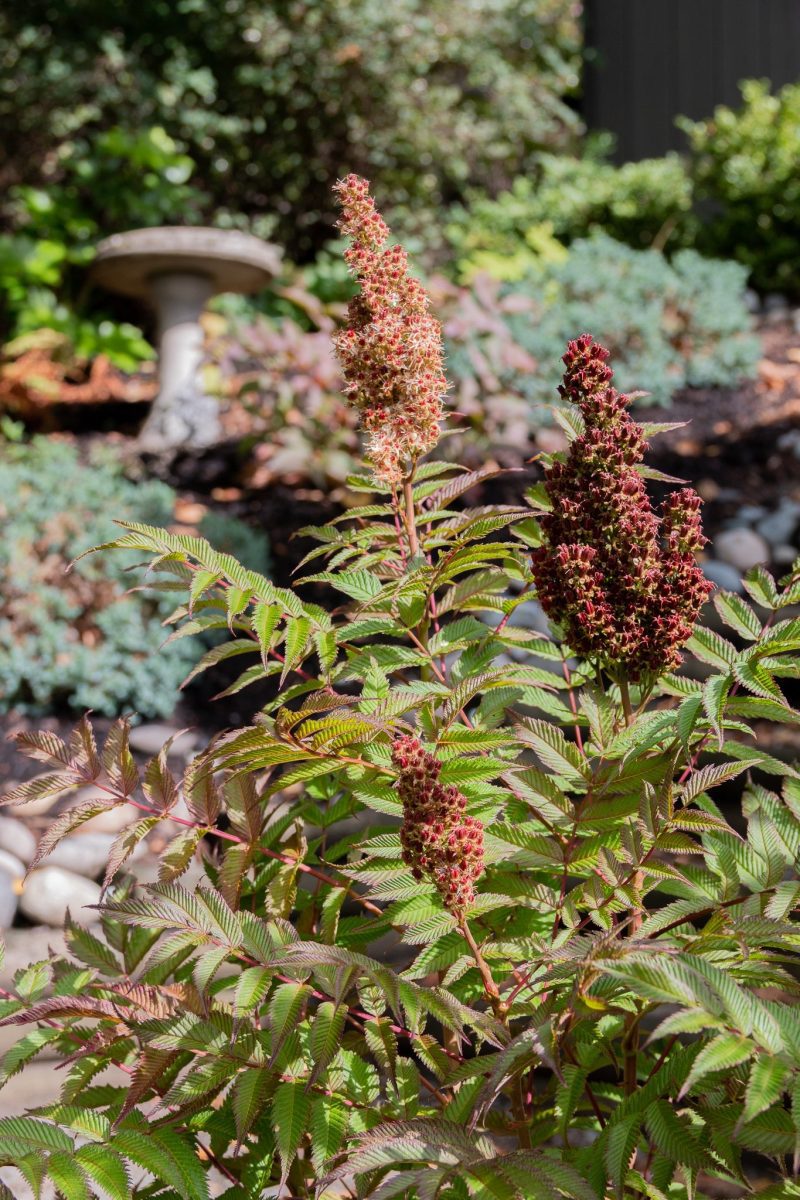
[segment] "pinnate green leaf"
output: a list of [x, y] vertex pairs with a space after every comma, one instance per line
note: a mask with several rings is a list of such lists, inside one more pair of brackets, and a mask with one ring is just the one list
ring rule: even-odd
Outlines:
[[340, 572], [324, 572], [314, 576], [307, 577], [306, 582], [322, 582], [330, 584], [351, 598], [363, 602], [371, 600], [381, 592], [383, 586], [375, 574], [366, 570]]
[[763, 698], [776, 700], [780, 703], [785, 702], [783, 695], [775, 680], [766, 668], [759, 662], [752, 658], [738, 660], [733, 666], [733, 672], [737, 681], [755, 695]]
[[76, 1161], [71, 1155], [62, 1153], [54, 1153], [49, 1156], [47, 1163], [47, 1172], [63, 1200], [92, 1200], [86, 1176]]
[[641, 1119], [638, 1115], [631, 1115], [615, 1122], [606, 1132], [604, 1156], [610, 1179], [618, 1196], [622, 1195], [623, 1184], [631, 1159], [639, 1138]]
[[687, 649], [702, 661], [723, 671], [729, 670], [737, 658], [737, 651], [733, 644], [712, 630], [697, 626], [693, 635], [687, 643]]
[[75, 1160], [83, 1172], [95, 1184], [112, 1200], [129, 1200], [131, 1185], [125, 1166], [118, 1154], [108, 1146], [89, 1144], [79, 1148], [75, 1155]]
[[314, 1097], [311, 1107], [311, 1122], [310, 1126], [312, 1163], [318, 1175], [322, 1175], [327, 1164], [339, 1151], [344, 1141], [348, 1124], [348, 1111], [346, 1106], [334, 1097]]
[[266, 667], [272, 644], [273, 634], [279, 623], [283, 613], [282, 606], [278, 604], [260, 603], [254, 609], [251, 619], [252, 628], [257, 638], [264, 666]]
[[746, 601], [735, 593], [719, 591], [714, 595], [714, 605], [723, 621], [733, 629], [742, 637], [749, 641], [755, 640], [761, 635], [761, 622], [755, 612]]
[[761, 1054], [753, 1062], [747, 1084], [742, 1121], [748, 1122], [776, 1103], [782, 1095], [787, 1081], [788, 1073], [787, 1067], [779, 1058], [766, 1054]]
[[268, 1102], [272, 1080], [271, 1073], [263, 1067], [251, 1067], [241, 1072], [237, 1077], [232, 1090], [231, 1100], [238, 1142], [243, 1142]]
[[748, 1060], [752, 1055], [755, 1048], [753, 1043], [749, 1038], [731, 1034], [721, 1034], [710, 1041], [703, 1047], [694, 1062], [687, 1078], [683, 1085], [680, 1095], [685, 1096], [708, 1074], [720, 1071], [727, 1071]]
[[736, 777], [753, 766], [753, 762], [730, 762], [718, 765], [710, 765], [692, 773], [686, 783], [682, 788], [682, 797], [685, 804], [687, 804], [698, 795]]
[[234, 1012], [239, 1016], [252, 1012], [257, 1008], [268, 992], [273, 980], [273, 973], [265, 967], [254, 966], [244, 970], [238, 978], [234, 998]]
[[24, 1148], [23, 1153], [42, 1150], [72, 1152], [73, 1142], [69, 1135], [52, 1123], [29, 1116], [0, 1117], [0, 1147], [10, 1144], [16, 1144]]
[[282, 685], [289, 673], [299, 665], [305, 654], [308, 644], [311, 631], [311, 621], [305, 617], [290, 618], [287, 624], [285, 642], [285, 659], [281, 677]]
[[342, 1004], [337, 1005], [331, 1002], [323, 1002], [317, 1009], [312, 1023], [309, 1041], [309, 1048], [313, 1065], [311, 1077], [311, 1082], [318, 1080], [338, 1051], [347, 1013], [347, 1006]]
[[311, 1100], [302, 1081], [280, 1082], [275, 1092], [271, 1107], [271, 1119], [282, 1170], [282, 1184], [285, 1182], [304, 1135], [308, 1129], [311, 1106]]
[[[717, 736], [718, 744], [722, 746], [723, 738], [722, 725], [725, 706], [731, 684], [731, 677], [725, 673], [712, 675], [706, 680], [703, 690], [702, 705], [711, 726]], [[681, 706], [682, 710], [687, 704], [692, 704], [695, 698], [688, 698]], [[685, 744], [688, 739], [683, 739]]]
[[701, 1167], [707, 1159], [707, 1153], [703, 1151], [694, 1134], [691, 1122], [677, 1114], [672, 1103], [666, 1100], [658, 1100], [647, 1108], [646, 1119], [647, 1128], [658, 1150], [673, 1162], [694, 1168]]
[[758, 566], [746, 572], [743, 578], [743, 585], [754, 602], [762, 607], [772, 610], [779, 606], [780, 598], [773, 578], [764, 567]]
[[583, 781], [587, 775], [587, 763], [576, 746], [567, 740], [561, 730], [543, 720], [532, 718], [520, 718], [516, 723], [517, 735], [522, 742], [533, 747], [543, 764], [559, 775], [565, 776], [569, 779]]

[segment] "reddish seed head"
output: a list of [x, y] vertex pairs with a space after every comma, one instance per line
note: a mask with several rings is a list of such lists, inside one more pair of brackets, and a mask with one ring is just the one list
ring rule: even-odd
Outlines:
[[425, 751], [418, 740], [410, 736], [401, 736], [393, 742], [392, 755], [394, 765], [399, 768], [398, 790], [403, 803], [404, 821], [400, 832], [404, 863], [411, 867], [414, 878], [428, 877], [435, 885], [445, 906], [456, 916], [462, 916], [475, 897], [474, 884], [483, 872], [483, 825], [475, 818], [462, 815], [467, 800], [452, 786], [437, 782], [442, 766], [435, 756]]
[[628, 413], [629, 399], [610, 386], [613, 371], [607, 366], [608, 352], [585, 334], [568, 346], [561, 395], [580, 408], [585, 430], [572, 442], [566, 462], [555, 462], [546, 470], [546, 484], [553, 511], [541, 520], [545, 540], [532, 556], [539, 599], [548, 615], [563, 626], [568, 643], [577, 653], [633, 680], [671, 670], [680, 663], [680, 647], [687, 640], [710, 588], [693, 556], [705, 543], [699, 518], [700, 498], [690, 489], [679, 490], [664, 502], [660, 516], [653, 511], [642, 478], [636, 469], [646, 444], [640, 428]]
[[335, 336], [334, 344], [345, 378], [345, 391], [352, 404], [360, 410], [362, 425], [369, 435], [368, 451], [376, 477], [386, 484], [399, 484], [411, 461], [432, 449], [438, 441], [443, 399], [448, 386], [443, 369], [441, 326], [428, 312], [428, 298], [420, 283], [409, 274], [406, 253], [400, 246], [386, 247], [390, 231], [374, 207], [367, 181], [352, 174], [334, 185], [343, 212], [338, 226], [352, 241], [344, 256], [361, 289], [349, 305], [349, 328]]

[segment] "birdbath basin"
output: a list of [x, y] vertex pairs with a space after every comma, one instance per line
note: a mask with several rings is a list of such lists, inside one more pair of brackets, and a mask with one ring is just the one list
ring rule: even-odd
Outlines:
[[203, 357], [203, 334], [200, 319], [209, 297], [222, 292], [251, 293], [261, 290], [281, 269], [278, 250], [254, 236], [236, 231], [181, 226], [140, 229], [110, 236], [98, 245], [92, 268], [92, 280], [111, 291], [145, 300], [155, 309], [158, 329], [159, 392], [140, 435], [140, 448], [154, 453], [207, 446], [218, 440], [220, 433], [219, 401], [205, 394], [199, 372]]

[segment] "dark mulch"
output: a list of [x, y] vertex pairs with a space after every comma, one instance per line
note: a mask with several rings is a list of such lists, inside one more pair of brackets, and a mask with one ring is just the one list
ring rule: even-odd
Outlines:
[[669, 409], [637, 408], [636, 417], [644, 421], [686, 422], [684, 426], [655, 436], [647, 458], [659, 468], [692, 481], [710, 505], [704, 516], [712, 530], [717, 520], [731, 515], [730, 505], [753, 504], [776, 508], [783, 497], [800, 498], [800, 463], [792, 439], [800, 430], [800, 334], [792, 322], [764, 326], [762, 333], [764, 352], [757, 379], [735, 389], [693, 389], [678, 393]]
[[688, 428], [659, 435], [659, 441], [675, 452], [693, 457], [703, 452], [704, 448], [750, 437], [754, 433], [776, 440], [786, 429], [800, 426], [800, 334], [791, 320], [767, 325], [760, 330], [764, 353], [756, 379], [734, 389], [690, 389], [677, 393], [669, 409], [640, 407], [636, 413], [644, 420], [688, 421]]

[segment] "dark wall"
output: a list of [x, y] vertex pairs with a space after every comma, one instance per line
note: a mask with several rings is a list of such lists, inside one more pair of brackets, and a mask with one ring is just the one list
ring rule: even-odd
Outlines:
[[769, 78], [777, 86], [800, 79], [800, 0], [585, 0], [586, 28], [585, 118], [590, 129], [609, 129], [617, 136], [617, 161], [634, 160], [685, 147], [685, 138], [673, 123], [679, 113], [695, 118], [708, 116], [716, 104], [736, 104], [740, 98], [737, 83], [746, 77]]

